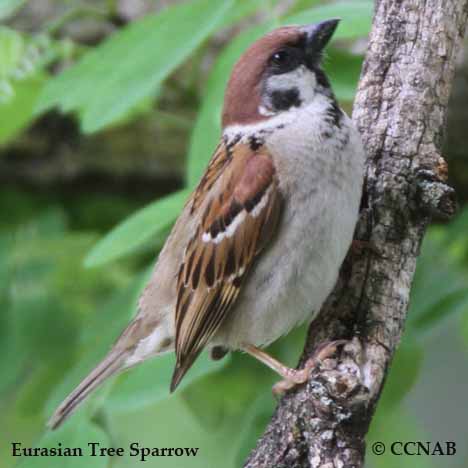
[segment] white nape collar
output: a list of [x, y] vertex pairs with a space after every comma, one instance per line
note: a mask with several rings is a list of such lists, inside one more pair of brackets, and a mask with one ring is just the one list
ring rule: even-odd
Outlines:
[[263, 133], [269, 133], [275, 129], [284, 127], [300, 119], [306, 115], [314, 114], [318, 114], [327, 110], [330, 105], [330, 99], [323, 94], [317, 94], [315, 99], [303, 107], [295, 107], [279, 113], [259, 122], [250, 124], [234, 124], [226, 127], [223, 131], [222, 137], [229, 141], [240, 136], [244, 139], [254, 135], [260, 135]]

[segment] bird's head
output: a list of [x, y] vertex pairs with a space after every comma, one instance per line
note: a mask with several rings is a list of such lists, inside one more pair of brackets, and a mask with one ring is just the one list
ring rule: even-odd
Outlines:
[[338, 24], [339, 19], [331, 19], [317, 24], [302, 26], [289, 26], [276, 29], [258, 40], [243, 54], [233, 69], [226, 91], [222, 119], [223, 127], [257, 123], [292, 109], [308, 105], [319, 94], [333, 97], [328, 80], [320, 67], [323, 50], [331, 38]]

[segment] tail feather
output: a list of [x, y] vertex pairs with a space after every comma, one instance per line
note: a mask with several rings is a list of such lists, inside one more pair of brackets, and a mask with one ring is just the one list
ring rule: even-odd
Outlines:
[[90, 393], [103, 383], [107, 378], [125, 369], [125, 360], [127, 356], [127, 351], [111, 351], [107, 357], [91, 371], [91, 373], [80, 383], [76, 389], [71, 392], [56, 410], [46, 425], [53, 430], [57, 428], [68, 418]]

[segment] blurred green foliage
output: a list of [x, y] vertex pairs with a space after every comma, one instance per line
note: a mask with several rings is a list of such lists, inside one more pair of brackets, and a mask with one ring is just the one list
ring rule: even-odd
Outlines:
[[115, 33], [108, 39], [82, 56], [76, 64], [60, 74], [49, 80], [39, 98], [37, 105], [39, 113], [49, 108], [58, 105], [63, 112], [74, 111], [79, 113], [83, 132], [93, 132], [119, 120], [137, 104], [149, 96], [156, 94], [162, 81], [208, 37], [221, 23], [233, 1], [214, 2], [210, 0], [195, 0], [165, 9], [160, 13], [146, 16]]
[[[20, 132], [53, 106], [75, 115], [84, 133], [96, 132], [110, 126], [119, 126], [143, 112], [157, 112], [162, 93], [175, 71], [185, 62], [192, 62], [190, 83], [203, 83], [189, 144], [184, 188], [139, 210], [132, 201], [102, 198], [96, 203], [84, 193], [75, 205], [2, 187], [0, 194], [0, 356], [0, 411], [3, 429], [8, 427], [8, 440], [20, 440], [25, 445], [54, 446], [60, 441], [65, 446], [85, 446], [90, 440], [118, 446], [137, 440], [160, 446], [200, 446], [202, 455], [183, 466], [239, 466], [265, 427], [275, 405], [269, 390], [276, 376], [246, 356], [238, 355], [213, 363], [204, 355], [190, 372], [178, 392], [170, 397], [167, 390], [174, 359], [171, 354], [136, 368], [105, 386], [59, 432], [45, 432], [43, 424], [55, 406], [103, 355], [133, 314], [139, 291], [148, 275], [148, 252], [154, 257], [211, 155], [220, 132], [220, 117], [224, 88], [234, 62], [252, 41], [277, 25], [296, 23], [303, 24], [337, 16], [343, 19], [324, 64], [340, 100], [349, 108], [360, 72], [362, 55], [351, 51], [351, 42], [369, 33], [373, 1], [333, 2], [298, 0], [278, 14], [277, 2], [194, 0], [172, 6], [128, 24], [94, 47], [85, 47], [54, 35], [54, 27], [45, 24], [42, 32], [31, 36], [4, 26], [0, 28], [0, 147], [12, 141]], [[451, 224], [432, 228], [423, 245], [413, 290], [407, 334], [395, 360], [368, 440], [402, 440], [401, 402], [416, 380], [424, 357], [424, 338], [448, 320], [462, 320], [461, 332], [468, 344], [468, 209]], [[248, 18], [241, 32], [222, 48], [207, 74], [202, 62], [210, 47], [212, 37]], [[303, 327], [273, 345], [273, 352], [294, 366], [305, 338]], [[133, 466], [131, 460], [101, 458], [86, 459], [86, 467]], [[19, 467], [63, 467], [63, 458], [20, 461]], [[13, 0], [0, 3], [0, 18], [7, 18], [25, 2]], [[414, 421], [403, 424], [412, 441], [422, 434]], [[390, 466], [387, 457], [375, 457], [371, 463], [377, 468]], [[1, 440], [0, 460], [6, 460], [9, 447]], [[177, 461], [169, 460], [164, 466], [179, 466]], [[417, 460], [419, 467], [429, 467], [428, 462]], [[400, 467], [417, 465], [401, 460]], [[155, 420], [140, 420], [147, 413]]]

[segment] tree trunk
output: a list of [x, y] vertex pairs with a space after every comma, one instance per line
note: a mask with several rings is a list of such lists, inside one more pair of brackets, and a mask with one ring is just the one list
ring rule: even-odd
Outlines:
[[343, 266], [337, 286], [311, 327], [301, 362], [310, 357], [319, 343], [342, 338], [349, 342], [335, 359], [327, 360], [315, 370], [308, 383], [283, 397], [266, 431], [244, 465], [249, 468], [272, 467], [352, 468], [364, 466], [365, 439], [391, 360], [400, 340], [407, 312], [410, 288], [422, 239], [431, 217], [449, 217], [455, 210], [453, 190], [446, 185], [447, 165], [440, 154], [456, 56], [463, 38], [468, 12], [468, 0], [377, 0], [373, 27], [356, 99], [353, 117], [360, 131], [368, 156], [367, 174], [361, 213], [355, 237], [364, 242], [360, 253], [350, 253]]

